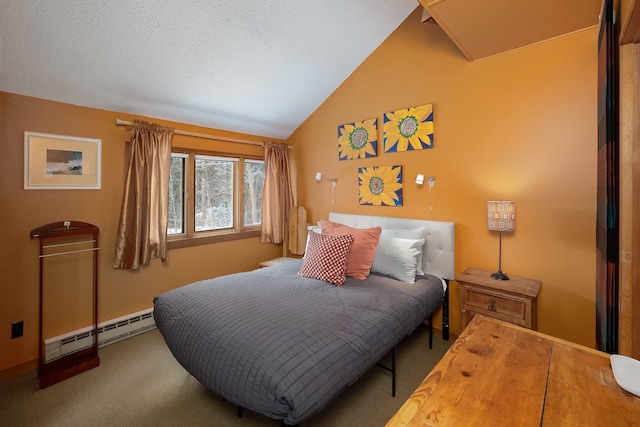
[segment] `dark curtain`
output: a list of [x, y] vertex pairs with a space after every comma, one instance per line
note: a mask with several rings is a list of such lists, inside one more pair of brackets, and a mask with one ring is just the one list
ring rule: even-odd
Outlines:
[[618, 34], [614, 20], [614, 11], [613, 0], [605, 0], [599, 36], [598, 54], [598, 147], [597, 230], [596, 234], [597, 252], [596, 277], [596, 339], [598, 349], [610, 353], [618, 353], [618, 243], [619, 223], [618, 219], [619, 195], [618, 96]]

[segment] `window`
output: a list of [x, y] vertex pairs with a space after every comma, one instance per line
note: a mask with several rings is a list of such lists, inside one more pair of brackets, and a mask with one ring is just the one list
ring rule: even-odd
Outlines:
[[234, 172], [238, 159], [225, 158], [199, 155], [195, 155], [195, 230], [199, 232], [232, 228], [234, 223]]
[[183, 154], [172, 153], [170, 167], [169, 194], [168, 219], [168, 235], [185, 233], [185, 224], [184, 220], [185, 214], [185, 172], [187, 155]]
[[169, 187], [169, 247], [174, 248], [254, 236], [259, 235], [262, 213], [262, 195], [264, 183], [264, 160], [239, 156], [235, 157], [203, 153], [185, 153], [172, 153]]
[[265, 172], [264, 161], [248, 160], [244, 160], [244, 223], [246, 226], [255, 225], [260, 225], [262, 218], [262, 199], [265, 176]]

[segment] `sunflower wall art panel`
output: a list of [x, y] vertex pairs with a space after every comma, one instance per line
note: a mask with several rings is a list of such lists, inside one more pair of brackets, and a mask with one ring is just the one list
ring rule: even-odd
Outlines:
[[397, 152], [426, 149], [434, 147], [433, 123], [433, 104], [427, 104], [425, 105], [398, 110], [384, 114], [383, 120], [384, 140], [384, 152]]
[[359, 205], [388, 206], [403, 206], [403, 183], [402, 166], [374, 166], [358, 168]]
[[339, 160], [359, 159], [377, 156], [377, 119], [368, 119], [338, 126], [338, 150]]

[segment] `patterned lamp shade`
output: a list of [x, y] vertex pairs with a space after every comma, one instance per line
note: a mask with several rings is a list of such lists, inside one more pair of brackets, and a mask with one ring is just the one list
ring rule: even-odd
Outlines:
[[515, 202], [511, 201], [488, 201], [488, 229], [492, 231], [515, 231]]

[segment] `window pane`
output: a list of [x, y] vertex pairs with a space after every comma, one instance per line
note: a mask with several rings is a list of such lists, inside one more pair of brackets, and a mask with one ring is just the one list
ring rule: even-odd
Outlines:
[[185, 232], [184, 227], [184, 217], [185, 205], [184, 201], [185, 175], [185, 158], [182, 156], [172, 156], [170, 166], [169, 193], [168, 216], [168, 234], [181, 234]]
[[264, 167], [264, 162], [260, 161], [244, 161], [244, 225], [248, 226], [261, 224], [261, 218], [262, 198], [265, 174]]
[[234, 162], [196, 155], [195, 164], [195, 231], [203, 231], [233, 227], [233, 208], [234, 182], [233, 178]]

